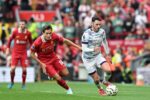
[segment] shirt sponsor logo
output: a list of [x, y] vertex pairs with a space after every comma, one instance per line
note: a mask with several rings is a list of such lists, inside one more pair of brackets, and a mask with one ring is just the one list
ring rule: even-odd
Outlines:
[[26, 44], [26, 41], [20, 40], [16, 40], [16, 44]]

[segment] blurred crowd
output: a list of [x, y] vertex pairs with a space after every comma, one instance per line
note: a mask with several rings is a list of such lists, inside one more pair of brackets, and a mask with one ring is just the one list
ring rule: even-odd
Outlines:
[[[36, 22], [33, 17], [29, 19], [31, 20], [27, 20], [27, 27], [30, 32], [32, 32], [32, 39], [35, 40], [41, 33], [42, 27], [46, 24], [51, 24], [53, 28], [53, 31], [73, 41], [78, 44], [80, 44], [81, 37], [85, 29], [89, 28], [91, 23], [91, 18], [95, 15], [102, 19], [102, 28], [106, 30], [107, 39], [114, 40], [118, 39], [127, 40], [137, 40], [135, 39], [150, 40], [150, 0], [0, 0], [0, 58], [0, 65], [6, 65], [6, 57], [4, 53], [5, 51], [7, 41], [12, 31], [18, 27], [18, 22], [17, 24], [14, 10], [17, 9], [22, 10], [37, 11], [54, 10], [52, 11], [59, 10], [61, 18], [54, 17], [52, 21], [48, 22]], [[132, 82], [132, 77], [130, 67], [131, 60], [135, 59], [139, 55], [143, 53], [147, 49], [143, 48], [137, 51], [135, 48], [129, 48], [125, 51], [121, 46], [117, 46], [117, 48], [112, 50], [112, 63], [113, 61], [112, 70], [115, 77], [112, 77], [111, 81], [123, 82], [121, 81], [128, 82]], [[73, 67], [74, 69], [75, 77], [78, 77], [78, 67], [82, 65], [81, 52], [70, 46], [64, 45], [65, 46], [60, 46], [55, 49], [68, 67]]]

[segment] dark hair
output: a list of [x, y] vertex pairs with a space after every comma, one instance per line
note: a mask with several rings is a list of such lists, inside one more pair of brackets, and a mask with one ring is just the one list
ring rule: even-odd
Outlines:
[[96, 20], [101, 21], [101, 18], [100, 18], [96, 16], [95, 16], [93, 17], [92, 18], [92, 22], [95, 22]]
[[20, 20], [20, 22], [25, 22], [23, 23], [27, 24], [27, 21], [25, 20]]
[[46, 32], [44, 31], [50, 29], [52, 30], [52, 29], [51, 25], [45, 25], [42, 30], [42, 32]]

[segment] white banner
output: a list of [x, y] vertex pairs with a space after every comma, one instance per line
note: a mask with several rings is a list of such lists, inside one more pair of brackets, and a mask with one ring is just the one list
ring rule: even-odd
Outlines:
[[144, 79], [144, 83], [146, 84], [150, 84], [150, 68], [148, 67], [144, 67], [140, 68], [137, 68], [137, 77], [140, 76]]
[[[0, 67], [0, 82], [10, 82], [10, 68], [6, 67]], [[35, 81], [35, 69], [32, 67], [28, 67], [27, 69], [27, 73], [26, 82], [30, 82], [30, 83]], [[21, 67], [17, 67], [15, 71], [15, 77], [14, 82], [22, 82], [22, 68]]]

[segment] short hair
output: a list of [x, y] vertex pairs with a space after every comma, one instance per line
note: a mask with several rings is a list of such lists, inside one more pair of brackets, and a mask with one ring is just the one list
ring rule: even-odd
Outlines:
[[27, 21], [25, 20], [20, 20], [20, 22], [25, 22], [23, 23], [27, 24]]
[[96, 20], [101, 21], [102, 19], [96, 16], [92, 17], [92, 22], [95, 22]]
[[45, 25], [42, 30], [42, 32], [46, 32], [44, 31], [50, 29], [52, 30], [52, 29], [51, 25]]

